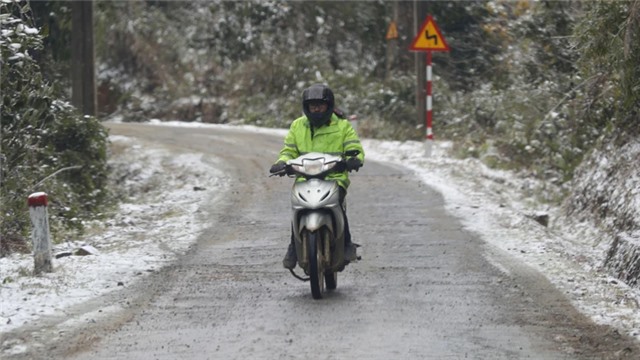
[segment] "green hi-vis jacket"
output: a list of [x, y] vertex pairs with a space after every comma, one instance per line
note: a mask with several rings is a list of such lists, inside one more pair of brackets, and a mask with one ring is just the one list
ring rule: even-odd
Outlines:
[[[295, 120], [294, 120], [284, 140], [284, 146], [280, 152], [277, 162], [285, 162], [310, 152], [317, 152], [341, 155], [350, 150], [360, 150], [358, 157], [364, 165], [364, 151], [357, 134], [348, 120], [340, 118], [333, 114], [328, 125], [321, 126], [320, 128], [314, 128], [312, 133], [310, 122], [305, 115]], [[328, 175], [326, 179], [336, 180], [340, 186], [346, 190], [350, 184], [348, 172], [336, 172]]]

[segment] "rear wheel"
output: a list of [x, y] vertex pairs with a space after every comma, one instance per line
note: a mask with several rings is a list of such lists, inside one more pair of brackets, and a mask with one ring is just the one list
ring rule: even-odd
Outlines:
[[314, 299], [321, 299], [324, 288], [324, 272], [322, 268], [322, 261], [321, 240], [318, 232], [308, 232], [308, 246], [309, 270], [311, 291]]

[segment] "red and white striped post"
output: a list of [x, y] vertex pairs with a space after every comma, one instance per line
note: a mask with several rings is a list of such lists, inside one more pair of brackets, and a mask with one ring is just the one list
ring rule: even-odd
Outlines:
[[30, 216], [33, 228], [32, 235], [34, 255], [34, 274], [39, 274], [43, 272], [53, 272], [52, 259], [52, 248], [50, 236], [48, 217], [48, 201], [47, 194], [43, 192], [32, 193], [28, 198]]
[[[450, 50], [440, 30], [436, 24], [432, 16], [428, 15], [424, 22], [418, 31], [412, 43], [409, 47], [410, 51], [426, 51], [426, 101], [426, 134], [425, 139], [427, 156], [431, 156], [433, 144], [432, 113], [432, 51], [443, 51], [447, 52]], [[423, 80], [419, 78], [419, 83]], [[421, 112], [422, 108], [417, 110]]]
[[426, 135], [425, 139], [426, 143], [426, 155], [430, 157], [432, 153], [433, 140], [432, 119], [432, 64], [432, 52], [427, 50], [426, 63]]

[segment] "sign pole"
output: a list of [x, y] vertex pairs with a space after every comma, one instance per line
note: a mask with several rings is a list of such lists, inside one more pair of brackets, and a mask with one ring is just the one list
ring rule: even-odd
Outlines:
[[427, 157], [431, 157], [432, 153], [433, 140], [432, 121], [432, 52], [427, 50], [426, 63], [426, 135], [425, 139], [426, 143], [425, 145], [426, 153]]
[[392, 65], [394, 64], [396, 57], [396, 53], [395, 55], [396, 50], [398, 35], [397, 26], [395, 21], [391, 21], [387, 31], [386, 37], [387, 43], [386, 69], [386, 79], [389, 79], [391, 73]]

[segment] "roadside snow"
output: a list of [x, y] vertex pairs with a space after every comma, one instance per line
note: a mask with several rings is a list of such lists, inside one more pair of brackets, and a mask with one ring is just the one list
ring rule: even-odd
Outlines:
[[[62, 312], [66, 306], [87, 300], [118, 288], [118, 283], [127, 284], [135, 277], [157, 269], [171, 261], [194, 242], [205, 224], [202, 218], [194, 215], [203, 196], [214, 196], [224, 188], [225, 180], [217, 170], [202, 162], [199, 154], [183, 154], [177, 159], [161, 149], [153, 149], [130, 138], [112, 137], [112, 143], [129, 148], [112, 161], [129, 164], [131, 173], [123, 187], [140, 189], [159, 187], [123, 203], [115, 218], [82, 240], [58, 246], [56, 252], [89, 243], [102, 253], [97, 256], [73, 256], [54, 260], [55, 272], [38, 278], [28, 275], [33, 263], [31, 256], [15, 255], [0, 260], [0, 304], [0, 331], [4, 332], [33, 321], [43, 315]], [[456, 160], [448, 155], [451, 143], [435, 141], [431, 157], [426, 157], [424, 143], [367, 140], [363, 138], [367, 159], [400, 164], [414, 171], [424, 183], [443, 194], [449, 212], [460, 218], [467, 229], [479, 234], [490, 245], [507, 252], [540, 271], [568, 297], [578, 309], [598, 323], [611, 325], [640, 339], [639, 291], [605, 275], [600, 269], [605, 250], [601, 234], [593, 227], [562, 218], [558, 208], [537, 208], [535, 200], [522, 195], [545, 186], [530, 179], [520, 178], [509, 172], [490, 170], [476, 160]], [[150, 121], [157, 126], [214, 127], [232, 127], [228, 125]], [[284, 136], [286, 130], [267, 129], [250, 126], [233, 126], [250, 131]], [[167, 174], [166, 167], [180, 168], [184, 176], [167, 178], [159, 174]], [[548, 214], [551, 220], [548, 228], [532, 219], [541, 213]], [[194, 186], [203, 187], [205, 191], [194, 191]], [[163, 237], [168, 233], [172, 234], [171, 240]], [[160, 193], [164, 200], [160, 206]]]
[[208, 197], [218, 196], [225, 185], [225, 180], [220, 171], [209, 165], [212, 160], [202, 161], [200, 154], [177, 154], [144, 145], [135, 139], [119, 136], [111, 136], [112, 147], [120, 150], [109, 160], [121, 182], [117, 187], [123, 190], [128, 198], [110, 220], [88, 224], [88, 234], [82, 238], [54, 246], [53, 254], [72, 251], [88, 244], [97, 250], [97, 254], [85, 256], [68, 256], [53, 260], [54, 272], [32, 277], [33, 256], [17, 254], [0, 259], [0, 332], [5, 332], [36, 320], [41, 316], [64, 313], [65, 308], [128, 285], [137, 277], [156, 270], [169, 263], [178, 255], [186, 251], [206, 224], [206, 220], [199, 216], [198, 204]]

